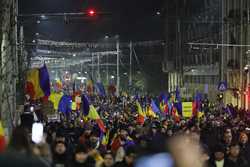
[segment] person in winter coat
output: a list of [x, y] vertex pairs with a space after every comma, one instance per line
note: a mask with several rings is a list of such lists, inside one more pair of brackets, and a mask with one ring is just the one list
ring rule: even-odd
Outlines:
[[68, 164], [69, 157], [68, 155], [69, 155], [67, 147], [65, 143], [61, 141], [57, 141], [59, 142], [56, 142], [52, 148], [53, 156], [53, 167], [66, 167], [70, 166]]
[[116, 167], [134, 167], [134, 165], [136, 157], [136, 151], [134, 146], [130, 146], [124, 151], [126, 151], [124, 159], [122, 162], [118, 162], [113, 166]]
[[228, 167], [248, 167], [248, 164], [246, 160], [242, 157], [240, 157], [240, 147], [238, 143], [234, 143], [230, 146], [229, 155], [226, 160], [225, 162], [225, 166]]
[[97, 163], [97, 167], [113, 167], [115, 160], [114, 162], [114, 157], [111, 151], [112, 150], [110, 150], [106, 151], [103, 155], [103, 159], [104, 158], [103, 162], [102, 162], [98, 164]]
[[70, 166], [73, 167], [95, 167], [96, 163], [93, 157], [88, 154], [87, 148], [83, 145], [78, 145], [75, 150], [72, 161]]
[[210, 159], [210, 162], [208, 166], [211, 167], [226, 167], [225, 164], [225, 149], [223, 144], [219, 143], [212, 149], [212, 155]]
[[239, 138], [239, 143], [241, 148], [240, 155], [241, 156], [245, 158], [247, 161], [248, 159], [248, 163], [250, 163], [250, 145], [249, 143], [247, 134], [243, 132], [241, 132]]

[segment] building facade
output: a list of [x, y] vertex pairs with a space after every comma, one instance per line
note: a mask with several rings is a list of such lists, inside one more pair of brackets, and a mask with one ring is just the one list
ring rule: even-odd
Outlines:
[[168, 91], [174, 91], [177, 86], [182, 87], [184, 96], [189, 97], [193, 97], [196, 91], [207, 93], [209, 98], [215, 101], [218, 93], [218, 84], [221, 80], [227, 82], [228, 89], [224, 92], [224, 102], [233, 104], [243, 108], [249, 108], [250, 96], [250, 76], [249, 72], [250, 64], [250, 0], [208, 0], [202, 0], [180, 1], [176, 0], [174, 5], [170, 6], [166, 5], [166, 38], [167, 44], [165, 52], [165, 59], [163, 65], [163, 71], [168, 75]]
[[225, 101], [228, 103], [232, 103], [240, 107], [244, 107], [248, 108], [249, 104], [248, 96], [249, 92], [248, 90], [249, 84], [249, 60], [250, 38], [250, 0], [222, 0], [222, 16], [224, 24], [222, 26], [222, 42], [223, 46], [221, 50], [221, 80], [227, 81], [229, 89], [226, 92]]
[[17, 42], [17, 5], [16, 1], [12, 0], [2, 0], [0, 3], [0, 42], [1, 46], [0, 63], [0, 120], [2, 120], [7, 133], [12, 131], [15, 124], [16, 106], [16, 87], [18, 75], [18, 65]]
[[213, 99], [217, 98], [214, 92], [219, 81], [219, 70], [220, 63], [219, 56], [221, 52], [219, 48], [208, 46], [202, 44], [209, 43], [217, 43], [220, 41], [221, 21], [221, 15], [220, 11], [221, 3], [216, 0], [205, 0], [199, 1], [195, 0], [187, 1], [176, 0], [174, 5], [166, 5], [166, 38], [167, 44], [165, 52], [165, 60], [163, 64], [163, 71], [168, 75], [168, 89], [170, 92], [175, 90], [177, 86], [181, 88], [183, 96], [191, 100], [197, 91], [208, 94]]

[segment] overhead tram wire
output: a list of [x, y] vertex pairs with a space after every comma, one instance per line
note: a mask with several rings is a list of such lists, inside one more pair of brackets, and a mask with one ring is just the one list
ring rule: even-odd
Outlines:
[[[89, 13], [87, 12], [79, 12], [77, 13], [44, 13], [28, 14], [19, 14], [18, 17], [24, 17], [22, 18], [27, 17], [54, 17], [69, 16], [89, 16]], [[105, 14], [109, 15], [113, 13], [108, 12], [95, 12], [96, 15], [107, 15]], [[92, 17], [91, 15], [90, 17]]]
[[[18, 17], [20, 18], [24, 18], [31, 17], [38, 18], [38, 16], [42, 20], [47, 20], [51, 18], [49, 17], [74, 17], [89, 16], [87, 17], [105, 16], [105, 15], [109, 16], [113, 14], [110, 12], [96, 12], [95, 10], [95, 15], [91, 15], [87, 12], [66, 13], [39, 13], [23, 14], [19, 14]], [[227, 23], [227, 21], [217, 20], [205, 20], [205, 21], [201, 19], [199, 20], [195, 20], [188, 18], [183, 18], [182, 16], [181, 22], [183, 23], [194, 24], [192, 23], [207, 24], [212, 24], [210, 23], [220, 24]], [[168, 23], [174, 23], [176, 22], [176, 18], [180, 18], [177, 16], [162, 16], [161, 18], [168, 20]], [[242, 24], [250, 24], [250, 22], [247, 21]], [[43, 18], [40, 17], [45, 17]]]
[[[71, 47], [78, 48], [85, 48], [83, 47], [90, 48], [114, 48], [115, 44], [115, 43], [102, 44], [98, 42], [84, 42], [82, 43], [60, 42], [45, 40], [36, 40], [39, 42], [35, 43], [26, 43], [23, 45], [30, 46], [43, 46], [48, 47], [52, 46], [60, 48], [61, 47], [66, 47], [73, 48]], [[157, 46], [161, 45], [166, 42], [163, 40], [156, 40], [152, 41], [138, 41], [133, 43], [135, 47], [142, 47], [153, 46]], [[129, 47], [130, 44], [126, 42], [121, 42], [121, 47]], [[20, 45], [19, 43], [18, 45]]]
[[246, 45], [234, 44], [228, 44], [214, 43], [196, 43], [190, 42], [192, 43], [188, 43], [186, 44], [193, 46], [191, 45], [205, 46], [216, 46], [219, 47], [217, 46], [226, 47], [250, 47], [250, 45]]

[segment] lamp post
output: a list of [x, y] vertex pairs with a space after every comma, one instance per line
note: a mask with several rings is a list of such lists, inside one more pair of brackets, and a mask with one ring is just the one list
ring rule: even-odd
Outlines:
[[119, 50], [120, 46], [119, 39], [117, 39], [116, 47], [117, 51], [117, 85], [116, 83], [117, 87], [117, 96], [119, 96], [119, 92], [120, 90], [119, 91], [120, 87], [120, 80], [119, 69], [120, 71], [119, 66], [119, 58], [120, 60]]
[[245, 92], [246, 92], [245, 95], [245, 109], [249, 109], [249, 102], [250, 98], [249, 100], [250, 96], [249, 98], [250, 92], [249, 93], [250, 79], [250, 75], [249, 71], [250, 69], [250, 65], [246, 65], [244, 68], [244, 72], [246, 73], [246, 80], [247, 78]]

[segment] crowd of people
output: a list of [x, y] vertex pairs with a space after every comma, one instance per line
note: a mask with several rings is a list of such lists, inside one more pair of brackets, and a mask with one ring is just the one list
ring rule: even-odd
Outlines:
[[249, 113], [244, 110], [240, 110], [230, 105], [221, 108], [210, 110], [208, 107], [205, 114], [200, 118], [196, 115], [190, 118], [184, 118], [180, 115], [176, 118], [171, 114], [158, 114], [154, 116], [145, 117], [143, 122], [138, 121], [138, 107], [135, 102], [141, 102], [141, 99], [127, 98], [124, 102], [123, 97], [99, 97], [95, 96], [89, 98], [91, 102], [98, 112], [105, 126], [105, 131], [102, 130], [96, 120], [92, 120], [84, 117], [81, 110], [67, 114], [60, 113], [60, 119], [56, 120], [51, 120], [37, 110], [38, 119], [44, 124], [44, 140], [38, 144], [31, 141], [31, 128], [33, 120], [29, 123], [21, 121], [21, 125], [15, 128], [13, 132], [7, 150], [0, 157], [0, 166], [7, 166], [13, 164], [22, 158], [28, 160], [23, 164], [33, 164], [34, 166], [61, 167], [168, 167], [246, 167], [250, 166], [250, 146], [248, 138], [250, 133], [250, 120]]

